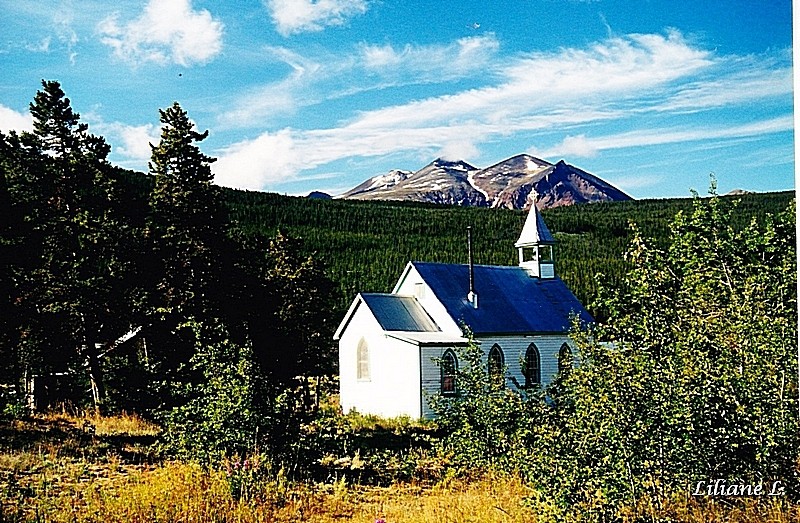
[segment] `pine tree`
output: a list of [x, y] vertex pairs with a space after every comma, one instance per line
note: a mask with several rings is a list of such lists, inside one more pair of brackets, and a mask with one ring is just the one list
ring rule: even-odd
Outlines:
[[128, 295], [126, 273], [131, 263], [125, 258], [130, 249], [125, 243], [129, 230], [116, 214], [116, 193], [111, 169], [106, 159], [110, 149], [102, 138], [92, 135], [73, 110], [58, 81], [43, 81], [42, 87], [29, 107], [35, 121], [33, 133], [12, 134], [4, 140], [3, 162], [13, 206], [23, 218], [17, 223], [20, 261], [15, 265], [14, 275], [16, 292], [14, 300], [21, 311], [21, 353], [30, 374], [87, 366], [92, 385], [94, 405], [100, 408], [105, 396], [101, 354], [130, 327], [124, 302]]
[[195, 143], [204, 140], [209, 132], [197, 133], [186, 112], [176, 102], [170, 108], [160, 111], [162, 130], [160, 143], [152, 147], [150, 170], [155, 179], [155, 185], [150, 197], [151, 217], [149, 231], [155, 251], [154, 258], [162, 263], [156, 272], [159, 281], [153, 282], [155, 290], [153, 305], [159, 309], [203, 317], [217, 308], [213, 294], [218, 291], [218, 256], [224, 240], [224, 219], [217, 188], [212, 185], [213, 176], [209, 165], [216, 160], [203, 154]]

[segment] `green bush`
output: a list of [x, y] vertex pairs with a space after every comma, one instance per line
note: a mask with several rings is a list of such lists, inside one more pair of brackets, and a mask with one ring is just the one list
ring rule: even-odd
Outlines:
[[536, 424], [528, 445], [536, 449], [526, 462], [525, 473], [542, 494], [531, 502], [558, 511], [598, 521], [615, 519], [622, 507], [657, 506], [674, 493], [690, 494], [696, 482], [717, 479], [754, 484], [781, 479], [791, 495], [798, 496], [797, 468], [800, 445], [798, 434], [796, 353], [797, 347], [796, 258], [793, 209], [738, 230], [731, 225], [732, 209], [724, 200], [697, 198], [692, 213], [676, 215], [668, 248], [660, 249], [636, 233], [627, 258], [632, 267], [622, 285], [601, 293], [602, 306], [611, 312], [609, 321], [589, 332], [575, 331], [581, 366], [559, 381], [551, 393], [554, 404]]

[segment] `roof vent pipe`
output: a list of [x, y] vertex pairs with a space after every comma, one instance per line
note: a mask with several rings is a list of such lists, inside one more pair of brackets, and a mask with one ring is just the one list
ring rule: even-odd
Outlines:
[[472, 248], [472, 241], [471, 226], [467, 226], [468, 257], [469, 269], [469, 291], [467, 297], [468, 302], [476, 309], [478, 308], [478, 296], [474, 289], [474, 268]]

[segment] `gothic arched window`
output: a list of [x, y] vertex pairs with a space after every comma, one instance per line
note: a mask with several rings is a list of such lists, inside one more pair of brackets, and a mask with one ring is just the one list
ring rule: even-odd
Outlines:
[[369, 349], [366, 341], [362, 338], [359, 342], [357, 349], [357, 380], [370, 381], [370, 372]]
[[440, 366], [441, 378], [440, 376], [442, 394], [450, 395], [456, 393], [456, 376], [458, 368], [457, 360], [453, 350], [448, 349], [441, 358]]
[[535, 344], [531, 343], [526, 351], [523, 366], [523, 372], [525, 379], [525, 388], [529, 388], [541, 383], [541, 364], [540, 353]]
[[495, 344], [490, 350], [488, 357], [488, 369], [490, 378], [492, 382], [498, 385], [504, 385], [505, 381], [504, 370], [504, 356], [502, 350], [499, 345]]
[[572, 369], [573, 365], [573, 356], [572, 351], [568, 344], [564, 343], [561, 347], [559, 351], [558, 358], [558, 368], [559, 374], [563, 374], [563, 373]]

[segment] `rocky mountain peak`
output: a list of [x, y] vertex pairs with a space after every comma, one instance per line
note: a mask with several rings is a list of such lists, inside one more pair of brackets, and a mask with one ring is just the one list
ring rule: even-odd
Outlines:
[[339, 198], [418, 201], [462, 205], [526, 209], [531, 206], [534, 187], [539, 196], [536, 207], [543, 208], [585, 202], [632, 199], [628, 195], [597, 177], [568, 164], [563, 159], [554, 164], [527, 154], [518, 154], [486, 168], [478, 168], [462, 160], [437, 159], [415, 172], [394, 170], [387, 174], [375, 176], [340, 196]]

